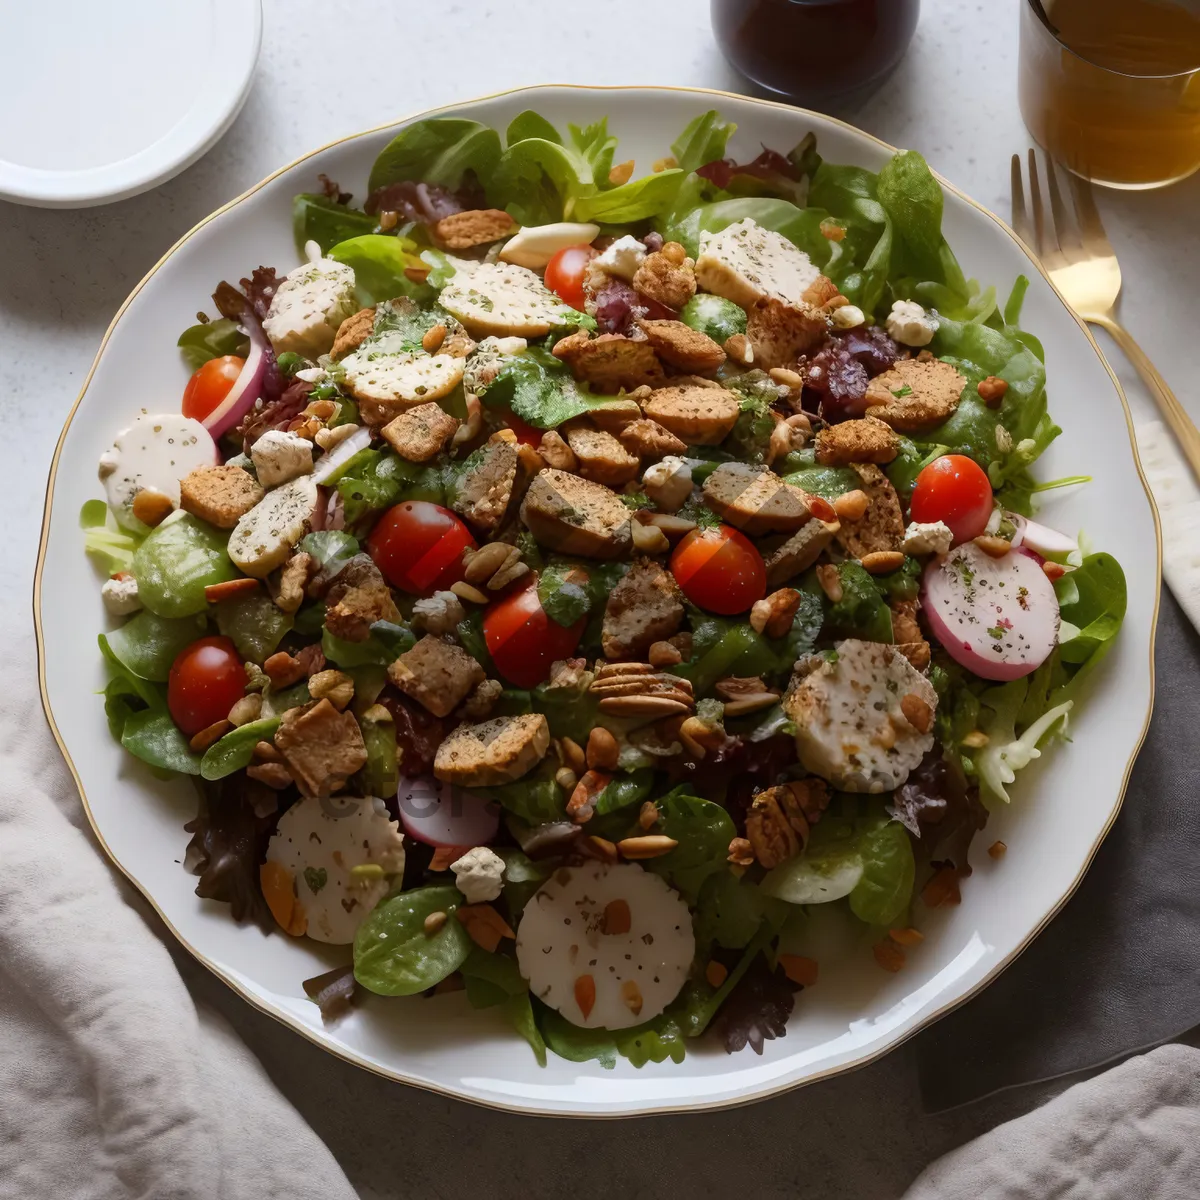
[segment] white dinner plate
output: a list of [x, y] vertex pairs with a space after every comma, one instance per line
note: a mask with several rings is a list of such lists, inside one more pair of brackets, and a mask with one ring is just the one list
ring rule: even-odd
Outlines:
[[205, 153], [227, 129], [248, 96], [261, 43], [261, 0], [55, 0], [51, 3], [0, 0], [0, 27], [4, 41], [4, 69], [0, 76], [0, 198], [34, 206], [74, 208], [101, 204], [135, 195], [169, 179]]
[[[237, 279], [262, 262], [286, 270], [297, 262], [289, 211], [293, 194], [313, 189], [321, 171], [362, 197], [370, 165], [399, 124], [341, 140], [286, 167], [197, 226], [139, 284], [111, 326], [57, 450], [50, 484], [35, 600], [45, 706], [101, 843], [190, 951], [247, 1000], [338, 1056], [392, 1078], [485, 1104], [528, 1113], [607, 1116], [712, 1108], [752, 1100], [862, 1064], [880, 1055], [979, 990], [1017, 956], [1073, 892], [1117, 813], [1131, 766], [1149, 719], [1160, 558], [1157, 521], [1136, 460], [1125, 399], [1095, 344], [1010, 231], [996, 218], [947, 184], [944, 229], [968, 274], [1006, 291], [1020, 273], [1031, 277], [1022, 323], [1045, 343], [1052, 413], [1065, 430], [1038, 465], [1043, 477], [1089, 473], [1095, 482], [1070, 494], [1051, 493], [1045, 511], [1055, 526], [1085, 534], [1120, 560], [1128, 576], [1129, 600], [1124, 630], [1072, 716], [1070, 740], [1021, 774], [1013, 807], [995, 815], [973, 849], [974, 870], [958, 907], [935, 910], [922, 922], [927, 938], [897, 975], [882, 972], [864, 947], [842, 959], [822, 959], [820, 984], [799, 994], [785, 1037], [728, 1057], [718, 1045], [694, 1045], [681, 1065], [575, 1064], [553, 1056], [544, 1070], [494, 1012], [473, 1013], [461, 993], [401, 1000], [375, 998], [327, 1029], [300, 982], [346, 958], [345, 951], [235, 925], [224, 906], [196, 899], [193, 879], [180, 865], [196, 797], [190, 782], [160, 783], [110, 739], [99, 696], [104, 676], [95, 638], [105, 624], [95, 569], [84, 555], [77, 517], [83, 502], [100, 494], [94, 468], [114, 432], [143, 406], [173, 405], [188, 376], [174, 343], [221, 278]], [[661, 155], [691, 117], [712, 106], [738, 125], [731, 152], [754, 157], [761, 144], [787, 150], [812, 128], [826, 159], [880, 169], [892, 149], [846, 124], [795, 108], [721, 93], [677, 89], [546, 86], [468, 102], [445, 109], [501, 128], [531, 106], [560, 126], [607, 117], [620, 140], [619, 159], [634, 156], [642, 167]], [[1006, 858], [992, 862], [984, 848], [998, 837], [1010, 846]]]

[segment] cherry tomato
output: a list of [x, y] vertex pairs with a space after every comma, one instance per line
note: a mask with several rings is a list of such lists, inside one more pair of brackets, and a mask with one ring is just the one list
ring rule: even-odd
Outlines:
[[700, 608], [722, 615], [735, 615], [746, 611], [766, 593], [766, 573], [762, 557], [752, 543], [739, 531], [727, 525], [694, 530], [681, 541], [672, 554], [670, 565], [676, 580], [686, 597]]
[[545, 284], [565, 302], [581, 312], [585, 308], [584, 283], [590, 261], [598, 252], [588, 244], [564, 247], [553, 255], [545, 270]]
[[543, 431], [530, 424], [510, 411], [505, 414], [505, 423], [514, 433], [519, 442], [536, 448], [540, 443], [543, 435]]
[[194, 373], [186, 386], [182, 401], [182, 415], [202, 421], [223, 402], [244, 366], [245, 360], [239, 356], [228, 355], [209, 360]]
[[463, 522], [450, 510], [428, 501], [407, 501], [392, 507], [381, 516], [367, 539], [367, 550], [390, 584], [412, 594], [425, 595], [437, 590], [446, 590], [463, 578], [462, 558], [464, 550], [476, 548], [475, 540]]
[[213, 724], [226, 718], [233, 705], [243, 697], [246, 680], [242, 660], [229, 638], [214, 636], [201, 639], [184, 648], [176, 658], [170, 670], [168, 682], [168, 708], [173, 721], [187, 736], [191, 737]]
[[574, 657], [588, 618], [583, 616], [573, 625], [565, 627], [552, 620], [542, 608], [535, 579], [530, 584], [495, 601], [486, 610], [483, 620], [485, 641], [497, 670], [509, 683], [522, 688], [532, 688], [548, 678], [551, 665], [557, 660]]
[[952, 530], [956, 544], [972, 539], [983, 533], [993, 510], [993, 491], [986, 472], [970, 457], [955, 454], [940, 457], [924, 468], [918, 475], [910, 503], [910, 514], [913, 521], [923, 523], [942, 521]]

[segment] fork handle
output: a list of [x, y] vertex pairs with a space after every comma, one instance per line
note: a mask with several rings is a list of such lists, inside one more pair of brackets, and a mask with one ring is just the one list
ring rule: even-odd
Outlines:
[[1200, 431], [1176, 397], [1163, 377], [1130, 333], [1117, 321], [1107, 314], [1088, 315], [1085, 320], [1104, 329], [1109, 333], [1132, 363], [1142, 379], [1149, 388], [1165, 422], [1175, 437], [1196, 478], [1200, 483]]

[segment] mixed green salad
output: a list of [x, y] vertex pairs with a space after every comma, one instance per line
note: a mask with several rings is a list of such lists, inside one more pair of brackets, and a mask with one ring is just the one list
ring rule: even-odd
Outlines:
[[1038, 482], [1030, 468], [1059, 432], [1049, 414], [1041, 344], [1018, 324], [1026, 279], [1006, 299], [966, 278], [942, 232], [943, 193], [919, 153], [900, 152], [877, 172], [823, 161], [814, 138], [738, 162], [718, 112], [699, 114], [647, 174], [622, 161], [605, 121], [564, 131], [526, 111], [504, 131], [446, 116], [408, 125], [378, 154], [361, 208], [330, 179], [292, 205], [300, 267], [257, 269], [214, 290], [215, 315], [182, 332], [178, 345], [191, 374], [178, 412], [143, 411], [100, 459], [106, 497], [83, 508], [85, 547], [106, 574], [101, 596], [118, 623], [98, 639], [110, 676], [103, 702], [113, 737], [157, 774], [193, 776], [200, 793], [186, 858], [201, 897], [228, 902], [234, 919], [348, 948], [346, 964], [304, 984], [329, 1020], [368, 992], [390, 997], [464, 990], [473, 1008], [499, 1007], [540, 1059], [681, 1061], [688, 1041], [712, 1028], [730, 1052], [783, 1034], [798, 991], [818, 984], [822, 914], [839, 910], [886, 971], [918, 954], [929, 909], [958, 902], [972, 844], [1020, 770], [1062, 735], [1084, 682], [1118, 634], [1126, 604], [1121, 566], [1032, 518], [1037, 493], [1085, 478]]

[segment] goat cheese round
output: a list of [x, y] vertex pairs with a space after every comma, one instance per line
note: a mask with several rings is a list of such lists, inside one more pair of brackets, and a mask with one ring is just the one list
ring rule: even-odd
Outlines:
[[109, 506], [118, 522], [124, 527], [145, 532], [145, 526], [132, 515], [133, 499], [143, 490], [161, 493], [167, 496], [177, 509], [180, 502], [180, 481], [197, 468], [218, 463], [217, 449], [212, 437], [199, 421], [177, 414], [142, 414], [128, 427], [117, 434], [112, 447], [100, 456], [98, 475], [105, 488]]
[[278, 286], [272, 300], [263, 328], [277, 353], [294, 352], [312, 360], [329, 351], [341, 322], [359, 308], [355, 299], [355, 276], [352, 268], [331, 259], [320, 258], [293, 269]]
[[[397, 823], [391, 820], [382, 799], [341, 797], [327, 798], [307, 797], [296, 802], [280, 818], [267, 850], [266, 861], [292, 874], [295, 901], [291, 913], [306, 927], [299, 931], [316, 940], [331, 944], [350, 944], [360, 923], [389, 891], [389, 876], [403, 871], [405, 856], [402, 836]], [[377, 866], [382, 870], [355, 876], [354, 867]]]
[[822, 659], [784, 698], [783, 708], [795, 725], [798, 757], [805, 768], [845, 791], [879, 793], [900, 786], [934, 743], [933, 722], [938, 697], [932, 684], [892, 645], [849, 639], [836, 644], [836, 655]]
[[526, 905], [516, 935], [517, 962], [533, 993], [573, 1024], [588, 1028], [620, 1029], [635, 1026], [660, 1014], [681, 990], [696, 952], [691, 916], [684, 900], [659, 877], [633, 864], [611, 865], [592, 862], [558, 869]]

